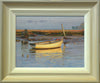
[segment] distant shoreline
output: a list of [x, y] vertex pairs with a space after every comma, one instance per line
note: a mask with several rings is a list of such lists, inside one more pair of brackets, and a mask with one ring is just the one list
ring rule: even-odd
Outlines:
[[[62, 32], [62, 30], [26, 30], [29, 32], [35, 31], [42, 32]], [[80, 30], [65, 30], [65, 32], [84, 32], [84, 29]], [[23, 29], [21, 30], [17, 29], [16, 32], [23, 32], [25, 30]]]

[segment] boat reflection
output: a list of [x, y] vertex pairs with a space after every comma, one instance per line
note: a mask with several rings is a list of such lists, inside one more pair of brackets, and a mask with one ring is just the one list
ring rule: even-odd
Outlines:
[[62, 53], [62, 49], [60, 48], [56, 48], [52, 49], [30, 49], [30, 53]]
[[[44, 49], [44, 50], [36, 50], [36, 49], [30, 49], [30, 51], [32, 54], [31, 55], [34, 56], [34, 61], [36, 61], [37, 64], [41, 64], [41, 66], [45, 66], [45, 63], [48, 64], [48, 67], [50, 67], [52, 63], [52, 65], [59, 64], [59, 65], [62, 65], [63, 64], [63, 52], [61, 48], [55, 48], [55, 49]], [[33, 53], [32, 52], [33, 52]], [[35, 55], [35, 56], [34, 55]]]
[[30, 61], [32, 62], [30, 63], [34, 63], [38, 64], [36, 65], [41, 64], [42, 67], [45, 66], [45, 62], [47, 66], [47, 63], [49, 68], [51, 65], [51, 64], [55, 66], [55, 65], [60, 64], [58, 65], [62, 66], [65, 64], [63, 63], [64, 57], [63, 51], [64, 52], [62, 49], [65, 47], [61, 48], [60, 46], [59, 48], [51, 49], [31, 49], [30, 48], [29, 53], [25, 54], [24, 52], [24, 57], [22, 53], [22, 58], [24, 58], [24, 60], [26, 63]]
[[53, 49], [45, 49], [41, 50], [37, 49], [30, 49], [30, 53], [35, 53], [36, 57], [40, 57], [49, 56], [52, 58], [61, 58], [63, 54], [61, 53], [63, 52], [61, 48], [57, 48]]

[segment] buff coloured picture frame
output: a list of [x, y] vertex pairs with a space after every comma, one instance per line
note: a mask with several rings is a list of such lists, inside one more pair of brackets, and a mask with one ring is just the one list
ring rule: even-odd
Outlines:
[[[27, 82], [25, 83], [34, 82], [69, 82], [90, 82], [99, 83], [99, 47], [100, 45], [99, 40], [100, 42], [99, 37], [100, 33], [99, 32], [99, 0], [57, 0], [59, 1], [53, 0], [10, 0], [1, 0], [0, 3], [0, 82], [3, 83], [18, 83]], [[85, 44], [84, 52], [85, 62], [85, 67], [83, 68], [16, 68], [15, 65], [15, 41], [16, 34], [15, 36], [16, 22], [16, 16], [18, 15], [26, 15], [41, 16], [39, 15], [46, 16], [84, 16], [85, 20]]]

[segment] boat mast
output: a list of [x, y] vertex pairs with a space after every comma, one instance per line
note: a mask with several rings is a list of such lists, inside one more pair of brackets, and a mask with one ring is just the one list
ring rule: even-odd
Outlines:
[[65, 38], [66, 36], [65, 31], [62, 23], [61, 25], [64, 36]]

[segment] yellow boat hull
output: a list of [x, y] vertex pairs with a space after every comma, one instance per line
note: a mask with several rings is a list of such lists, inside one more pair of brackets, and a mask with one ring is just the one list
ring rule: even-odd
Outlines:
[[48, 48], [46, 49], [55, 48], [61, 47], [61, 46], [63, 42], [63, 40], [62, 40], [60, 41], [59, 41], [47, 43], [43, 42], [45, 43], [36, 43], [34, 47], [33, 45], [33, 48], [40, 49], [44, 49]]

